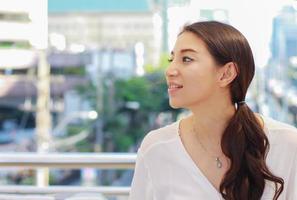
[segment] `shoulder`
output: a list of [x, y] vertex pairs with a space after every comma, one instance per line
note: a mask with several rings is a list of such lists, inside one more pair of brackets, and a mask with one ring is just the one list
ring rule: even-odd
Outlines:
[[159, 144], [163, 144], [171, 141], [177, 137], [178, 135], [178, 127], [179, 121], [177, 121], [170, 124], [160, 128], [153, 130], [146, 134], [141, 143], [139, 150], [140, 150], [143, 155], [155, 146]]
[[273, 143], [288, 144], [297, 146], [297, 130], [294, 126], [287, 123], [282, 122], [269, 117], [265, 117], [266, 127], [268, 130], [270, 137], [274, 138], [273, 139]]

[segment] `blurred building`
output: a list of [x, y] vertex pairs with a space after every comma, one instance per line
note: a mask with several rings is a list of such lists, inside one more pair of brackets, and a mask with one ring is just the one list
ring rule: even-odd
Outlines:
[[[28, 138], [32, 138], [36, 124], [35, 122], [36, 112], [36, 107], [38, 96], [38, 80], [37, 75], [39, 59], [38, 52], [41, 49], [46, 49], [48, 40], [47, 27], [46, 0], [30, 0], [26, 1], [16, 0], [2, 0], [0, 10], [0, 102], [0, 109], [1, 113], [0, 126], [0, 143], [3, 142], [9, 143], [13, 142], [18, 143], [18, 139], [24, 135]], [[58, 70], [52, 70], [53, 73], [51, 77], [50, 90], [51, 99], [49, 103], [51, 112], [54, 113], [63, 111], [64, 103], [64, 97], [65, 91], [73, 89], [76, 85], [86, 83], [86, 77], [71, 73], [69, 74], [56, 73]], [[12, 128], [6, 128], [8, 124], [13, 124]]]
[[273, 23], [273, 30], [271, 43], [272, 61], [277, 67], [277, 71], [271, 75], [280, 76], [276, 78], [283, 79], [288, 78], [286, 73], [289, 68], [287, 67], [292, 67], [297, 66], [296, 60], [297, 56], [297, 13], [296, 9], [292, 6], [285, 6], [282, 10], [278, 16], [274, 18]]
[[[158, 16], [153, 10], [151, 0], [124, 0], [120, 1], [114, 0], [107, 1], [87, 0], [48, 0], [48, 25], [49, 41], [48, 58], [52, 71], [70, 71], [66, 69], [82, 68], [86, 73], [85, 77], [91, 80], [93, 84], [97, 87], [96, 95], [98, 99], [98, 104], [102, 104], [103, 77], [117, 78], [127, 78], [144, 73], [144, 64], [156, 64], [159, 60], [161, 48], [161, 25]], [[83, 103], [78, 94], [74, 91], [68, 90], [63, 97], [63, 111], [65, 116], [70, 115], [72, 111], [78, 111], [87, 108], [80, 108], [79, 105], [86, 105], [86, 102]], [[71, 103], [74, 98], [78, 103], [75, 104]], [[58, 86], [52, 88], [62, 89]]]
[[[33, 138], [33, 130], [35, 126], [35, 116], [30, 112], [21, 111], [26, 103], [34, 99], [30, 96], [35, 87], [34, 82], [35, 79], [34, 74], [30, 74], [32, 69], [36, 68], [38, 58], [35, 49], [41, 48], [45, 48], [46, 44], [46, 25], [40, 22], [45, 19], [39, 14], [43, 11], [41, 7], [45, 1], [29, 0], [25, 2], [17, 0], [2, 0], [0, 10], [0, 96], [0, 141], [1, 145], [0, 150], [11, 151], [23, 151], [30, 150], [29, 147]], [[29, 5], [35, 5], [35, 8], [31, 6]], [[34, 100], [36, 100], [36, 94]]]
[[[23, 81], [23, 76], [13, 73], [16, 71], [27, 71], [27, 69], [37, 64], [37, 57], [33, 49], [32, 49], [34, 32], [33, 34], [33, 23], [31, 15], [32, 16], [34, 11], [24, 3], [20, 3], [15, 0], [11, 1], [6, 1], [1, 4], [0, 13], [0, 84], [1, 91], [0, 96], [0, 102], [1, 106], [5, 105], [9, 106], [13, 106], [17, 105], [25, 99], [22, 100], [15, 98], [19, 93], [16, 88], [16, 84]], [[33, 4], [32, 0], [28, 2]], [[27, 96], [23, 94], [22, 97]]]
[[144, 48], [144, 63], [156, 63], [159, 58], [160, 52], [160, 35], [155, 34], [157, 26], [154, 23], [154, 15], [149, 0], [125, 0], [121, 1], [113, 0], [108, 1], [82, 0], [73, 1], [69, 0], [49, 0], [49, 36], [52, 44], [56, 49], [74, 52], [79, 52], [90, 49], [114, 49], [122, 51], [131, 52], [135, 51], [135, 45], [142, 44]]
[[[266, 87], [269, 92], [275, 97], [279, 104], [284, 114], [282, 120], [290, 122], [297, 124], [297, 36], [297, 10], [292, 6], [284, 6], [278, 15], [273, 20], [273, 28], [271, 42], [271, 57], [268, 65], [266, 74], [267, 76], [266, 80], [268, 81]], [[287, 119], [287, 117], [291, 117], [293, 119]]]
[[[36, 77], [38, 61], [36, 50], [41, 44], [41, 35], [38, 18], [40, 18], [38, 8], [38, 0], [29, 0], [25, 2], [18, 0], [8, 0], [6, 1], [2, 1], [0, 9], [0, 86], [1, 90], [0, 95], [0, 105], [5, 106], [18, 107], [30, 110], [35, 109], [31, 106], [35, 103], [37, 94]], [[81, 83], [85, 81], [76, 76], [69, 76], [65, 77], [57, 76], [52, 76], [52, 87], [51, 96], [61, 96], [65, 90], [73, 87], [76, 83]], [[46, 26], [45, 31], [47, 31], [47, 24], [43, 25]], [[47, 37], [47, 32], [43, 34]]]

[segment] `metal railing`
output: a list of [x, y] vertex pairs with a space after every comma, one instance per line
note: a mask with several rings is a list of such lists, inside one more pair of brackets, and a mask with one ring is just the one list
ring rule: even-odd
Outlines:
[[[38, 153], [0, 153], [0, 168], [15, 167], [24, 167], [32, 169], [47, 168], [59, 168], [78, 169], [87, 167], [88, 168], [113, 169], [134, 169], [136, 158], [136, 153], [58, 153], [52, 153], [48, 154]], [[104, 195], [111, 196], [121, 195], [128, 196], [130, 187], [99, 186], [90, 187], [82, 186], [45, 186], [47, 187], [29, 186], [10, 185], [8, 186], [0, 186], [0, 194], [32, 194], [41, 195], [39, 194], [76, 193], [84, 192], [100, 193]]]

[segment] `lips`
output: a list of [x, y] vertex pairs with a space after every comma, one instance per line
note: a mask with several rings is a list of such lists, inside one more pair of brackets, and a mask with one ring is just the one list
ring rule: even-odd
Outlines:
[[182, 85], [173, 84], [169, 85], [168, 89], [169, 88], [170, 89], [178, 88], [182, 88], [183, 86]]
[[170, 82], [168, 85], [168, 90], [169, 94], [172, 94], [178, 91], [183, 88], [183, 85], [176, 83]]

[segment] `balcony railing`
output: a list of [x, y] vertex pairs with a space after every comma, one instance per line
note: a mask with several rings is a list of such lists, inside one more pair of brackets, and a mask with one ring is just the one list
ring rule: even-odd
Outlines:
[[[59, 168], [78, 169], [88, 167], [86, 168], [115, 169], [134, 169], [136, 158], [136, 153], [61, 153], [57, 154], [27, 153], [2, 153], [0, 156], [0, 168], [15, 167], [24, 167], [33, 169], [48, 168]], [[5, 195], [39, 195], [63, 193], [72, 193], [70, 194], [79, 193], [99, 193], [106, 196], [128, 196], [130, 188], [122, 186], [118, 187], [110, 186], [96, 186], [92, 187], [80, 186], [48, 186], [42, 187], [36, 186], [8, 185], [4, 186], [0, 186], [0, 196], [5, 194]], [[13, 196], [10, 198], [14, 200]]]

